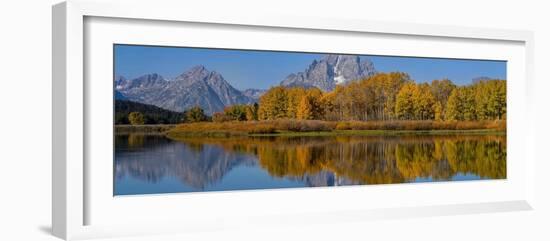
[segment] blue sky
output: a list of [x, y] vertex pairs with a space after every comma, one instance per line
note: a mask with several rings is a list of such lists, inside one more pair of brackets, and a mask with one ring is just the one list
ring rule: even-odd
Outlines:
[[[222, 74], [227, 81], [237, 89], [257, 88], [265, 89], [278, 84], [289, 74], [305, 70], [313, 60], [322, 58], [325, 54], [263, 51], [213, 49], [170, 47], [120, 45], [114, 45], [115, 76], [121, 75], [129, 79], [150, 73], [157, 73], [168, 78], [176, 77], [196, 65], [203, 65], [209, 70], [214, 70]], [[434, 79], [447, 78], [460, 85], [469, 84], [473, 78], [484, 77], [506, 79], [506, 61], [469, 60], [405, 57], [381, 56], [361, 55], [361, 58], [366, 58], [372, 61], [376, 70], [380, 72], [398, 71], [408, 73], [416, 82], [428, 82]]]

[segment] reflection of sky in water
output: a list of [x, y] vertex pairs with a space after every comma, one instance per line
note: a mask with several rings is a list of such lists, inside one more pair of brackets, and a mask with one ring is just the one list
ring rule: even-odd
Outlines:
[[[478, 180], [485, 179], [477, 175], [470, 173], [458, 173], [452, 177], [450, 181], [463, 181], [474, 180]], [[433, 182], [434, 180], [430, 177], [418, 177], [413, 181], [416, 182]]]
[[144, 194], [167, 193], [206, 191], [241, 190], [273, 188], [300, 187], [306, 186], [303, 183], [286, 179], [272, 177], [265, 171], [260, 168], [245, 166], [235, 167], [225, 175], [219, 183], [207, 187], [203, 189], [198, 189], [188, 186], [176, 177], [172, 176], [168, 176], [164, 177], [156, 183], [152, 183], [136, 179], [128, 175], [117, 179], [117, 195], [132, 194]]
[[506, 162], [505, 137], [470, 137], [461, 139], [437, 137], [435, 141], [429, 138], [405, 140], [400, 137], [365, 137], [349, 138], [319, 137], [308, 139], [248, 139], [241, 141], [221, 140], [213, 140], [182, 142], [172, 141], [160, 136], [117, 136], [115, 152], [115, 195], [169, 193], [207, 191], [239, 190], [367, 184], [445, 181], [460, 181], [486, 179], [505, 178]]

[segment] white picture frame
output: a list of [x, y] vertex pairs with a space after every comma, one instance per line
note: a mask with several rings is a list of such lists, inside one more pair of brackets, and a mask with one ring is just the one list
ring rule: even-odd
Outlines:
[[[269, 224], [289, 225], [300, 222], [339, 222], [349, 220], [358, 220], [524, 210], [532, 210], [534, 199], [534, 134], [528, 124], [528, 117], [533, 116], [529, 107], [533, 69], [533, 33], [526, 31], [488, 29], [402, 23], [360, 21], [345, 19], [313, 19], [288, 16], [250, 15], [209, 16], [191, 9], [181, 12], [185, 4], [177, 1], [158, 1], [152, 2], [72, 0], [53, 6], [53, 115], [52, 220], [53, 234], [64, 239], [71, 239], [179, 232]], [[308, 32], [337, 39], [340, 35], [377, 36], [414, 41], [440, 41], [442, 45], [431, 50], [423, 49], [422, 55], [436, 57], [444, 47], [456, 46], [458, 50], [447, 52], [447, 57], [474, 56], [466, 51], [461, 51], [461, 46], [479, 48], [478, 58], [490, 58], [511, 61], [508, 102], [510, 106], [508, 127], [509, 155], [508, 176], [507, 180], [411, 185], [380, 185], [332, 189], [328, 188], [256, 191], [218, 192], [206, 194], [158, 195], [140, 197], [116, 198], [100, 189], [110, 183], [98, 181], [96, 177], [110, 172], [90, 160], [90, 156], [97, 156], [107, 152], [91, 152], [95, 144], [102, 141], [101, 137], [112, 135], [112, 131], [102, 134], [100, 126], [89, 126], [90, 118], [100, 119], [104, 115], [94, 110], [98, 108], [94, 97], [106, 87], [85, 79], [91, 78], [87, 67], [107, 74], [109, 70], [95, 64], [98, 60], [89, 59], [90, 48], [94, 49], [95, 58], [105, 58], [107, 52], [95, 51], [104, 47], [86, 42], [90, 40], [107, 44], [122, 40], [127, 43], [178, 45], [165, 35], [163, 39], [141, 38], [125, 24], [147, 26], [148, 30], [162, 32], [165, 24], [177, 28], [198, 24], [198, 31], [218, 31], [220, 27], [225, 31], [244, 31], [261, 39], [261, 33], [275, 35], [298, 31], [307, 38]], [[327, 203], [308, 205], [308, 198], [328, 198], [335, 202], [356, 195], [372, 195], [400, 197], [404, 193], [423, 193], [426, 197], [445, 196], [438, 201], [411, 198], [408, 202], [379, 199], [370, 201], [371, 208], [360, 208], [359, 202], [353, 202], [345, 209], [327, 207]], [[244, 200], [271, 202], [286, 197], [296, 197], [295, 210], [287, 203], [282, 203], [276, 208], [264, 208], [252, 205], [242, 206]], [[222, 200], [237, 207], [229, 212], [205, 209], [215, 201]], [[118, 38], [107, 35], [109, 30], [128, 28], [127, 36]], [[213, 42], [207, 47], [243, 47], [229, 37], [225, 46]], [[143, 214], [148, 220], [139, 217], [123, 218], [139, 208], [149, 208]], [[294, 51], [282, 43], [271, 48]], [[470, 189], [470, 197], [458, 197], [466, 191]], [[263, 44], [249, 48], [267, 48]], [[458, 195], [450, 195], [447, 190], [452, 190]], [[108, 91], [112, 91], [112, 83], [108, 83]], [[194, 207], [192, 209], [178, 208], [178, 206]], [[339, 49], [341, 53], [354, 49]], [[323, 49], [322, 45], [308, 47]], [[181, 213], [185, 213], [190, 217], [182, 218]], [[97, 171], [89, 175], [90, 168]], [[392, 54], [388, 48], [383, 53]], [[420, 53], [411, 51], [410, 56]], [[86, 24], [96, 24], [91, 28]], [[90, 139], [91, 132], [96, 136]]]

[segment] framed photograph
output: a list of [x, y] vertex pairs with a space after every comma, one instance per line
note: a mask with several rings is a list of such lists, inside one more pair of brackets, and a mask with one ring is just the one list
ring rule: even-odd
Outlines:
[[66, 239], [186, 232], [268, 225], [288, 225], [305, 222], [320, 223], [375, 219], [525, 210], [532, 210], [534, 170], [533, 134], [528, 124], [532, 67], [532, 32], [336, 19], [308, 19], [286, 16], [208, 16], [188, 10], [182, 15], [183, 3], [167, 2], [148, 3], [102, 2], [74, 0], [53, 6], [53, 231], [56, 236]]

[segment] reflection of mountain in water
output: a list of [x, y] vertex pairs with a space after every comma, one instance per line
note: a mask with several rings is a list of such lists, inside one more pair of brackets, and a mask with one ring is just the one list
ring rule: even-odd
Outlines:
[[[163, 177], [172, 176], [189, 186], [201, 190], [223, 182], [223, 177], [236, 167], [244, 165], [256, 168], [256, 172], [268, 173], [275, 181], [281, 178], [301, 183], [306, 186], [331, 186], [365, 184], [379, 184], [413, 182], [421, 180], [450, 180], [461, 175], [469, 175], [473, 177], [497, 179], [506, 178], [506, 136], [417, 136], [377, 137], [356, 136], [322, 137], [244, 137], [222, 138], [189, 138], [175, 142], [160, 136], [130, 136], [117, 136], [116, 143], [116, 158], [115, 175], [120, 178], [126, 175], [151, 183], [159, 182]], [[244, 176], [243, 182], [255, 182], [254, 177]]]
[[[224, 151], [221, 147], [210, 145], [186, 145], [182, 143], [168, 141], [162, 137], [140, 136], [146, 139], [147, 144], [152, 143], [152, 148], [148, 148], [145, 152], [138, 146], [133, 146], [126, 150], [116, 154], [115, 176], [120, 177], [126, 175], [130, 175], [135, 178], [149, 182], [157, 182], [165, 176], [173, 176], [190, 186], [197, 189], [203, 189], [209, 185], [220, 181], [226, 173], [230, 171], [233, 167], [241, 165], [253, 165], [256, 159], [250, 155]], [[117, 138], [117, 145], [124, 146], [124, 137]]]
[[295, 177], [290, 179], [296, 179], [305, 182], [307, 186], [312, 187], [334, 186], [351, 185], [356, 185], [360, 183], [358, 183], [343, 177], [339, 177], [336, 173], [329, 171], [324, 170], [314, 174], [306, 174], [300, 177]]

